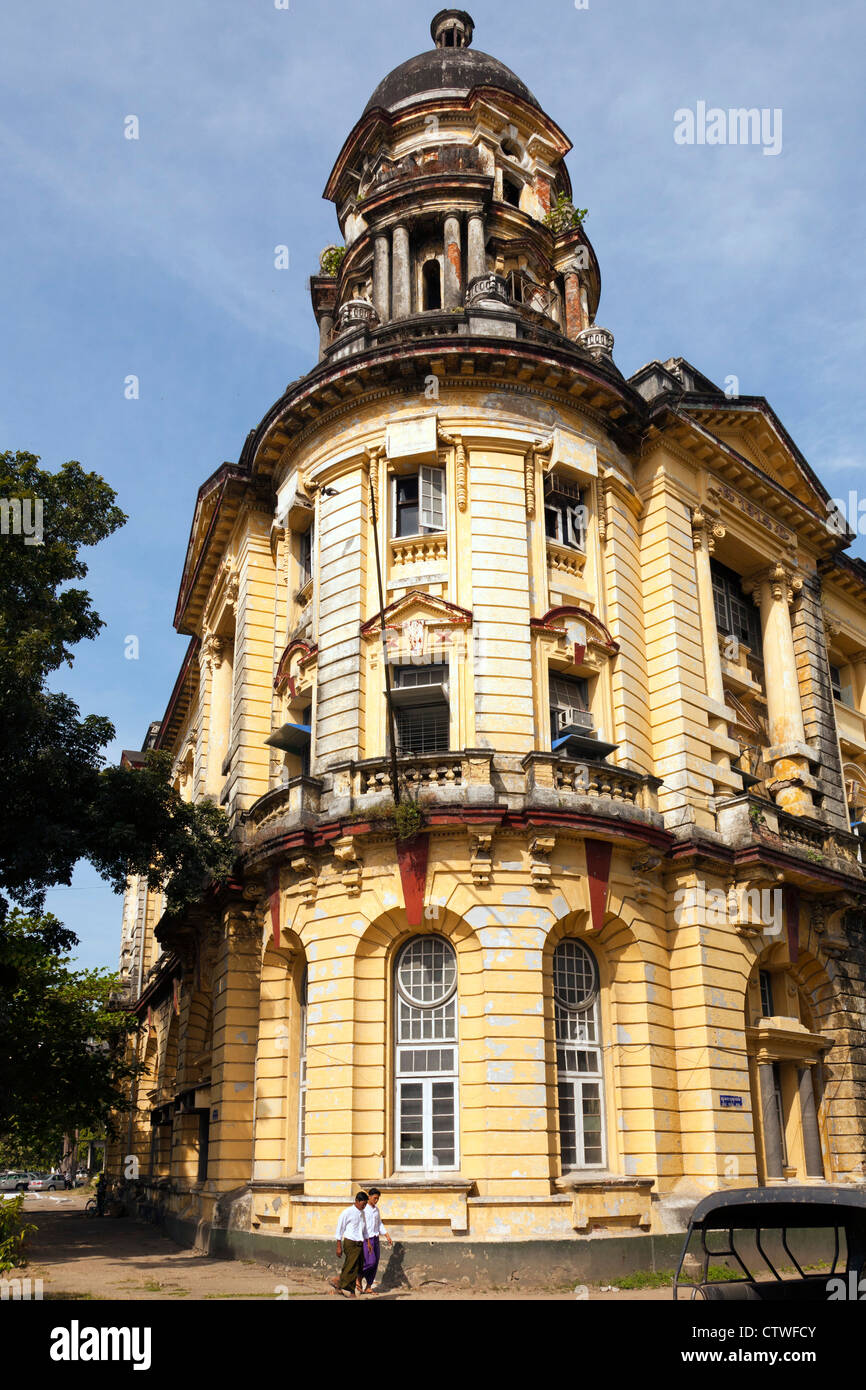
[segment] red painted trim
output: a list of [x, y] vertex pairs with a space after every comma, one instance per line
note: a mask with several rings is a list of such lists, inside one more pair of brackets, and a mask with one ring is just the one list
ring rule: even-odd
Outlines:
[[587, 839], [585, 843], [585, 851], [589, 888], [592, 925], [593, 930], [600, 931], [603, 925], [607, 905], [611, 859], [613, 846], [610, 842]]
[[287, 675], [286, 670], [293, 654], [299, 650], [305, 654], [301, 659], [302, 666], [307, 661], [318, 654], [318, 645], [308, 643], [298, 638], [286, 647], [279, 661], [274, 681], [274, 688], [279, 689], [280, 685], [288, 681], [290, 685], [290, 693], [294, 696], [295, 692], [293, 679]]
[[[417, 590], [411, 590], [385, 606], [384, 613], [386, 623], [401, 610], [419, 600], [427, 607], [462, 625], [471, 625], [473, 618], [472, 612], [442, 599]], [[379, 611], [360, 625], [361, 634], [365, 636], [374, 635], [380, 630], [383, 612]]]
[[268, 877], [268, 893], [272, 933], [272, 942], [275, 949], [280, 947], [280, 901], [279, 876], [277, 870], [272, 870]]
[[414, 927], [423, 925], [424, 902], [429, 851], [429, 835], [424, 832], [409, 839], [396, 842], [396, 850], [408, 925]]
[[595, 615], [579, 607], [568, 605], [563, 605], [552, 608], [540, 618], [530, 618], [531, 629], [553, 631], [559, 629], [563, 630], [562, 621], [567, 618], [577, 619], [603, 634], [605, 644], [615, 653], [620, 649], [619, 643], [615, 641], [606, 625]]

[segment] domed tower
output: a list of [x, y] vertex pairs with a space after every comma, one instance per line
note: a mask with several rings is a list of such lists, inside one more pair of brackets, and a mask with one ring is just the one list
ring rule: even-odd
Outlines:
[[471, 47], [474, 25], [466, 11], [442, 10], [430, 25], [435, 47], [400, 65], [379, 84], [344, 146], [327, 183], [325, 196], [334, 202], [346, 249], [334, 283], [341, 248], [327, 248], [322, 275], [311, 282], [313, 303], [321, 333], [321, 355], [330, 360], [377, 345], [393, 344], [422, 335], [496, 337], [552, 343], [564, 337], [583, 347], [605, 345], [605, 335], [586, 338], [598, 303], [600, 281], [596, 259], [571, 199], [571, 187], [564, 160], [571, 144], [520, 79], [498, 60]]
[[[570, 142], [515, 73], [474, 47], [471, 16], [445, 9], [432, 22], [434, 47], [398, 67], [378, 85], [327, 179], [345, 245], [328, 247], [310, 289], [321, 338], [320, 360], [271, 407], [234, 464], [223, 465], [200, 489], [175, 620], [191, 644], [158, 734], [181, 795], [225, 805], [239, 844], [236, 876], [181, 917], [161, 919], [144, 883], [130, 886], [127, 967], [137, 960], [147, 1063], [127, 1148], [150, 1165], [152, 1200], [169, 1205], [176, 1226], [224, 1228], [223, 1249], [240, 1229], [314, 1259], [353, 1190], [375, 1180], [393, 1233], [434, 1243], [442, 1273], [470, 1272], [473, 1242], [551, 1238], [578, 1278], [587, 1273], [577, 1236], [669, 1231], [697, 1192], [734, 1180], [858, 1172], [863, 1141], [830, 1142], [828, 1124], [849, 1135], [850, 1051], [833, 1047], [839, 1100], [815, 1090], [835, 975], [826, 957], [846, 951], [840, 902], [863, 902], [862, 875], [848, 827], [824, 644], [820, 573], [831, 577], [845, 618], [833, 664], [862, 657], [866, 628], [849, 607], [865, 580], [834, 561], [819, 485], [763, 398], [731, 398], [679, 357], [648, 364], [627, 383], [611, 360], [612, 335], [594, 323], [601, 281], [564, 166]], [[866, 956], [840, 987], [846, 1010], [866, 977]], [[764, 919], [728, 905], [748, 890]]]

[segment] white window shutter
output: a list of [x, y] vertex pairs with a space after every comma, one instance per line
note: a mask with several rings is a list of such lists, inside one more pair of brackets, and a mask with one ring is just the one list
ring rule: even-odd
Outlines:
[[420, 522], [422, 529], [436, 531], [446, 530], [445, 507], [445, 472], [443, 468], [422, 465], [419, 471], [419, 500]]

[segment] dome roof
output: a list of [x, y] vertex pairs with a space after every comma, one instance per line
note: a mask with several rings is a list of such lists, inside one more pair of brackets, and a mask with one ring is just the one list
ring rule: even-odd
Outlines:
[[[494, 87], [519, 97], [540, 110], [540, 105], [526, 85], [505, 65], [496, 58], [470, 47], [472, 34], [472, 18], [462, 11], [448, 10], [437, 15], [431, 27], [437, 46], [406, 61], [392, 71], [377, 87], [366, 106], [365, 113], [377, 108], [393, 111], [404, 105], [424, 98], [445, 95], [466, 96], [472, 89], [483, 86]], [[460, 27], [459, 46], [445, 46], [451, 41], [448, 36], [455, 19]]]

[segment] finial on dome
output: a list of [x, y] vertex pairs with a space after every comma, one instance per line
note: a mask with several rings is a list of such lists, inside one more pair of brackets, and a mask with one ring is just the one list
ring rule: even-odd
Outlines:
[[474, 31], [474, 21], [467, 12], [455, 9], [444, 9], [435, 16], [431, 24], [431, 34], [437, 47], [442, 48], [466, 48], [470, 46]]

